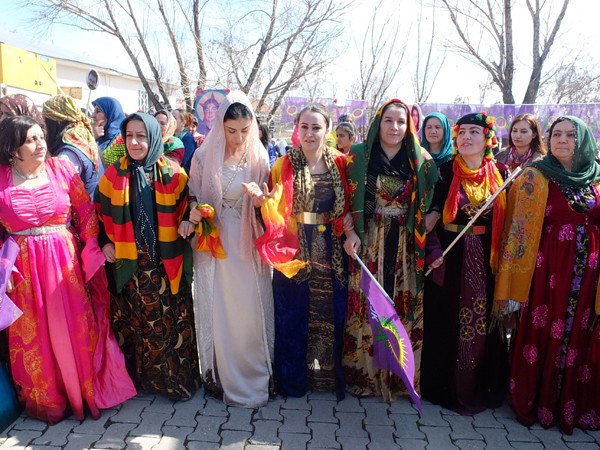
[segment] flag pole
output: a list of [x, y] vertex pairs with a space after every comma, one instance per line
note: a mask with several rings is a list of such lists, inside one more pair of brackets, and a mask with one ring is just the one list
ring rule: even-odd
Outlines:
[[362, 260], [359, 257], [355, 251], [354, 253], [354, 257], [356, 260], [360, 265], [364, 271], [365, 271], [375, 284], [391, 305], [395, 305], [393, 301], [371, 272], [369, 270]]
[[[460, 239], [474, 224], [481, 214], [488, 209], [488, 208], [495, 199], [510, 183], [522, 170], [520, 167], [517, 167], [509, 176], [495, 193], [489, 197], [484, 204], [480, 207], [476, 213], [444, 251], [441, 257], [444, 257], [450, 250]], [[430, 274], [433, 269], [429, 268], [425, 275], [426, 276]]]

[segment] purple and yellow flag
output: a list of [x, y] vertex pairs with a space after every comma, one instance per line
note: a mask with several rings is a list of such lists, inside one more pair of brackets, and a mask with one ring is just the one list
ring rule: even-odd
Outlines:
[[414, 356], [411, 343], [408, 335], [394, 308], [392, 301], [359, 257], [355, 254], [356, 261], [362, 266], [362, 273], [360, 286], [369, 303], [369, 318], [373, 334], [373, 353], [374, 363], [379, 369], [392, 371], [401, 378], [418, 410], [422, 414], [421, 398], [414, 388], [414, 376], [415, 372], [414, 361]]

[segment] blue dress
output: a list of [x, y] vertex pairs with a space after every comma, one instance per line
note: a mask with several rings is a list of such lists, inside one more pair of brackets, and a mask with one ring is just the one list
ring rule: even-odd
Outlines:
[[[325, 391], [335, 391], [339, 400], [344, 397], [344, 385], [341, 365], [342, 341], [347, 300], [347, 287], [340, 284], [332, 272], [332, 224], [316, 225], [298, 223], [298, 227], [304, 227], [310, 261], [317, 264], [310, 264], [310, 270], [302, 269], [292, 280], [274, 269], [273, 288], [275, 307], [275, 345], [274, 372], [277, 391], [280, 395], [298, 397], [305, 395], [308, 390]], [[333, 210], [335, 196], [330, 173], [312, 176], [315, 187], [315, 196], [313, 212], [323, 213]]]

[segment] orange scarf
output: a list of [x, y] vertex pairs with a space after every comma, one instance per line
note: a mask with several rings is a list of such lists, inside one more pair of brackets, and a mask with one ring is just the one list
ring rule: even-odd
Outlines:
[[[455, 220], [458, 209], [460, 187], [462, 186], [470, 203], [475, 206], [482, 205], [489, 196], [497, 191], [503, 183], [503, 178], [495, 164], [493, 155], [491, 152], [484, 156], [482, 163], [478, 169], [470, 169], [466, 164], [460, 154], [455, 157], [452, 170], [454, 175], [444, 207], [443, 216], [443, 224], [449, 224]], [[506, 210], [506, 192], [501, 192], [495, 200], [493, 205], [492, 238], [490, 264], [495, 274], [498, 264], [498, 254]]]

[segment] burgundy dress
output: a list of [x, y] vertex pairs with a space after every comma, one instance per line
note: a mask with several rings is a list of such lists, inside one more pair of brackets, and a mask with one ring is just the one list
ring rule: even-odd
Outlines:
[[556, 183], [550, 182], [543, 229], [529, 299], [523, 309], [513, 346], [510, 380], [510, 394], [513, 408], [519, 421], [529, 427], [538, 420], [546, 428], [556, 420], [563, 433], [571, 434], [575, 426], [585, 429], [600, 429], [600, 327], [593, 326], [595, 297], [599, 277], [598, 254], [600, 247], [600, 197], [595, 187], [560, 189]]

